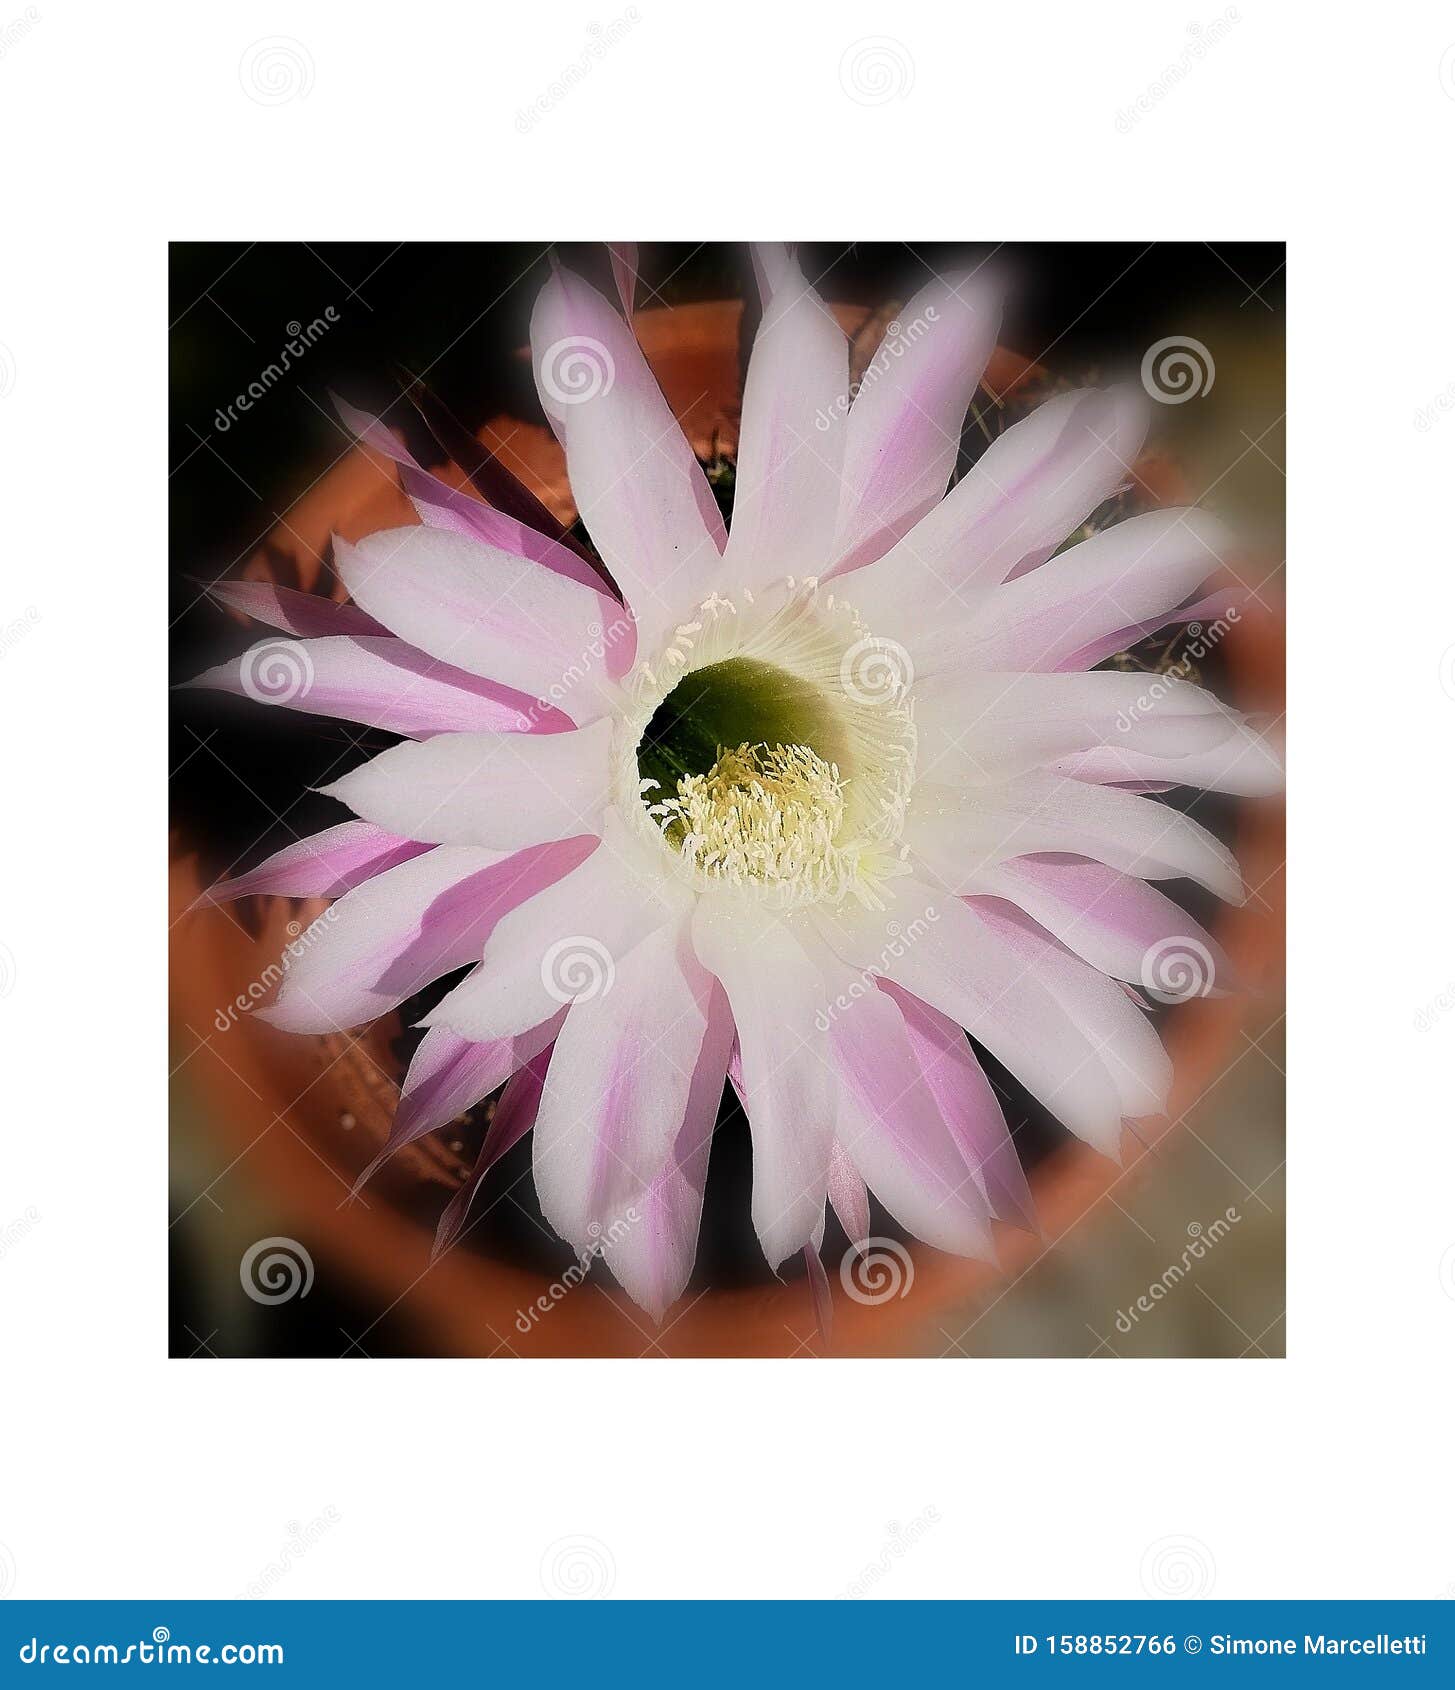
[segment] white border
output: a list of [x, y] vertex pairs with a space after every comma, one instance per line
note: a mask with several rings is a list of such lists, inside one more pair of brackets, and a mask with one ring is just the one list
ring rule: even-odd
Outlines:
[[[0, 1166], [5, 1219], [34, 1205], [42, 1220], [0, 1266], [6, 1368], [0, 1525], [17, 1595], [229, 1595], [329, 1506], [342, 1517], [279, 1590], [286, 1595], [537, 1595], [547, 1547], [576, 1533], [608, 1545], [619, 1595], [831, 1594], [881, 1551], [888, 1523], [943, 1516], [884, 1586], [892, 1596], [1139, 1595], [1149, 1545], [1182, 1534], [1209, 1547], [1219, 1595], [1435, 1595], [1455, 1581], [1448, 1531], [1452, 1302], [1438, 1272], [1455, 1232], [1449, 1086], [1455, 1017], [1414, 1020], [1450, 983], [1450, 648], [1455, 632], [1448, 491], [1455, 417], [1413, 421], [1455, 383], [1447, 165], [1455, 138], [1448, 9], [1413, 4], [1342, 23], [1251, 0], [1228, 35], [1129, 129], [1116, 116], [1186, 54], [1188, 18], [1161, 5], [675, 5], [640, 0], [641, 21], [529, 134], [514, 118], [616, 12], [573, 4], [538, 13], [417, 0], [409, 9], [235, 4], [135, 9], [43, 4], [0, 59], [0, 128], [7, 160], [0, 330], [14, 373], [0, 410], [5, 485], [5, 620], [37, 606], [36, 628], [0, 660], [9, 775], [3, 929], [15, 976], [1, 1007], [10, 1090]], [[571, 235], [1290, 239], [1290, 518], [1294, 540], [1291, 1359], [1285, 1364], [169, 1365], [164, 1359], [163, 837], [165, 242], [168, 238], [533, 237]], [[305, 43], [315, 73], [307, 97], [267, 106], [245, 96], [238, 69], [251, 44], [279, 34]], [[881, 104], [855, 103], [839, 81], [844, 49], [889, 34], [913, 59], [913, 87]]]

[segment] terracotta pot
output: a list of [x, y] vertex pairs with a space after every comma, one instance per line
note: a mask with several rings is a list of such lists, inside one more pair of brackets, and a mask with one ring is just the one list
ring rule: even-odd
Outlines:
[[[402, 1076], [390, 1048], [399, 1024], [391, 1015], [359, 1039], [285, 1036], [244, 1014], [187, 1062], [186, 1079], [226, 1162], [245, 1157], [235, 1172], [269, 1193], [269, 1205], [357, 1296], [410, 1319], [419, 1349], [440, 1355], [603, 1356], [788, 1356], [823, 1352], [805, 1279], [687, 1296], [657, 1329], [613, 1284], [581, 1284], [521, 1331], [520, 1314], [550, 1290], [551, 1278], [459, 1246], [430, 1265], [433, 1228], [418, 1218], [420, 1181], [438, 1189], [437, 1213], [467, 1170], [445, 1132], [397, 1157], [368, 1189], [366, 1206], [341, 1204], [341, 1195], [384, 1137]], [[911, 1354], [937, 1315], [1026, 1270], [1124, 1171], [1080, 1143], [1068, 1143], [1034, 1170], [1033, 1185], [1044, 1238], [1003, 1228], [1001, 1271], [914, 1244], [913, 1288], [902, 1300], [870, 1307], [847, 1297], [830, 1262], [833, 1355]], [[1236, 1040], [1260, 985], [1277, 980], [1282, 941], [1281, 806], [1262, 801], [1240, 807], [1235, 845], [1259, 901], [1223, 914], [1216, 932], [1251, 993], [1181, 1005], [1161, 1024], [1177, 1075], [1170, 1120], [1203, 1091]], [[322, 907], [267, 899], [256, 939], [221, 909], [182, 913], [201, 890], [196, 862], [179, 839], [172, 869], [174, 1013], [189, 1030], [183, 1050], [204, 1033], [215, 1011], [276, 959], [290, 937]], [[640, 343], [698, 453], [736, 444], [739, 302], [723, 302], [638, 313]], [[356, 447], [303, 495], [243, 571], [252, 578], [278, 576], [309, 589], [330, 578], [325, 562], [331, 533], [350, 539], [416, 520], [391, 471]], [[1281, 624], [1255, 605], [1223, 641], [1235, 701], [1245, 709], [1281, 710]], [[559, 448], [547, 428], [501, 415], [480, 436], [565, 521], [575, 516]], [[1026, 359], [999, 349], [985, 381], [997, 397], [1043, 377]], [[1167, 502], [1179, 495], [1174, 467], [1149, 459], [1141, 478]], [[861, 308], [838, 308], [844, 327], [872, 350], [880, 326]], [[1127, 1137], [1128, 1161], [1147, 1154]]]

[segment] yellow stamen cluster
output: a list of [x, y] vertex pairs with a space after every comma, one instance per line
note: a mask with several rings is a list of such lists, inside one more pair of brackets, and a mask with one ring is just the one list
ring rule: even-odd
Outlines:
[[[650, 806], [648, 811], [687, 864], [706, 875], [737, 886], [753, 884], [791, 903], [841, 897], [852, 891], [863, 897], [867, 889], [865, 850], [843, 846], [838, 837], [844, 822], [846, 782], [837, 769], [805, 746], [745, 745], [722, 751], [707, 775], [688, 775], [679, 781], [677, 794]], [[883, 878], [887, 864], [873, 878]]]

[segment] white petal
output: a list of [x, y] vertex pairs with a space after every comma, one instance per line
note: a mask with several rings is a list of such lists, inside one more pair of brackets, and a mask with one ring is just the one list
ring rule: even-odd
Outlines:
[[978, 1039], [1075, 1132], [1114, 1154], [1123, 1115], [1118, 1088], [1089, 1038], [1057, 994], [992, 927], [958, 899], [934, 891], [907, 877], [891, 883], [885, 911], [872, 912], [847, 906], [817, 918], [830, 944], [851, 964], [884, 975], [956, 1021]]
[[564, 448], [572, 493], [589, 535], [635, 615], [643, 654], [649, 653], [719, 585], [724, 527], [706, 478], [648, 367], [635, 338], [617, 311], [588, 282], [563, 268], [544, 284], [530, 322], [532, 355], [539, 398]]
[[424, 1018], [424, 1024], [447, 1026], [464, 1038], [481, 1041], [512, 1036], [548, 1018], [565, 1003], [610, 991], [617, 964], [657, 927], [681, 914], [689, 895], [674, 881], [667, 881], [645, 847], [611, 809], [604, 815], [602, 844], [581, 866], [502, 919], [485, 947], [482, 967]]
[[848, 406], [848, 345], [843, 332], [806, 281], [796, 262], [789, 261], [764, 309], [746, 376], [732, 518], [723, 574], [733, 587], [757, 588], [783, 575], [822, 575], [828, 566], [839, 499]]
[[409, 838], [444, 844], [479, 844], [509, 851], [543, 841], [597, 832], [607, 793], [612, 722], [603, 720], [576, 731], [544, 735], [493, 733], [440, 735], [426, 742], [396, 745], [322, 790], [368, 821]]
[[1145, 433], [1145, 400], [1128, 389], [1109, 393], [1085, 392], [1056, 397], [999, 437], [948, 495], [879, 560], [836, 580], [843, 597], [857, 607], [874, 635], [897, 640], [913, 650], [921, 673], [954, 658], [964, 621], [986, 591], [1007, 579], [1023, 561], [1041, 562], [1123, 482]]
[[1033, 770], [1009, 782], [991, 786], [954, 787], [916, 784], [904, 835], [905, 844], [954, 892], [969, 891], [968, 877], [978, 866], [1032, 853], [1061, 852], [1077, 854], [1149, 880], [1187, 876], [1230, 902], [1242, 900], [1242, 882], [1235, 858], [1210, 832], [1170, 805], [1115, 788], [1104, 787]]
[[608, 597], [541, 565], [441, 528], [411, 527], [375, 533], [355, 545], [335, 539], [335, 564], [353, 599], [392, 630], [433, 657], [562, 708], [578, 723], [591, 721], [609, 707], [617, 691], [607, 675], [607, 650], [631, 632], [625, 609]]
[[743, 1093], [753, 1141], [753, 1222], [770, 1266], [775, 1267], [812, 1240], [824, 1214], [838, 1091], [821, 1021], [827, 998], [822, 976], [803, 940], [816, 950], [815, 942], [752, 898], [713, 891], [700, 899], [693, 921], [693, 939], [699, 959], [722, 982], [732, 1008], [741, 1056]]
[[942, 499], [954, 468], [967, 409], [995, 344], [1001, 316], [1000, 289], [987, 280], [961, 272], [933, 279], [903, 307], [862, 376], [849, 417], [843, 469], [843, 488], [834, 547], [835, 574], [880, 556]]
[[[628, 1228], [646, 1218], [637, 1207], [668, 1160], [684, 1122], [716, 984], [691, 951], [685, 918], [656, 929], [618, 960], [608, 987], [571, 1005], [556, 1043], [537, 1115], [534, 1140], [534, 1180], [545, 1218], [578, 1249], [587, 1249], [618, 1219]], [[718, 1080], [719, 1095], [726, 1066], [726, 1050]]]
[[992, 590], [965, 624], [964, 662], [991, 670], [1049, 670], [1062, 667], [1066, 658], [1103, 636], [1168, 612], [1186, 600], [1214, 571], [1230, 546], [1225, 528], [1207, 513], [1193, 508], [1150, 512], [1105, 530], [1037, 568]]

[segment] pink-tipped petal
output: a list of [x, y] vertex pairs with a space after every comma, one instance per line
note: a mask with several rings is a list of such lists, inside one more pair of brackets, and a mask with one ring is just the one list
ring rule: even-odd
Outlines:
[[510, 1035], [543, 1020], [563, 1004], [608, 990], [617, 966], [650, 932], [680, 915], [688, 895], [679, 885], [663, 882], [658, 865], [613, 810], [604, 817], [602, 846], [575, 870], [503, 919], [486, 947], [482, 966], [425, 1017], [425, 1024], [447, 1026], [466, 1038], [491, 1039]]
[[830, 564], [848, 418], [848, 345], [843, 331], [808, 284], [797, 264], [789, 261], [767, 304], [756, 336], [746, 378], [734, 493], [733, 522], [724, 560], [724, 576], [735, 587], [757, 588], [785, 575], [822, 575]]
[[526, 523], [447, 484], [423, 469], [383, 421], [333, 395], [333, 402], [346, 426], [369, 448], [400, 467], [403, 488], [424, 525], [464, 535], [499, 550], [529, 559], [598, 593], [602, 587], [602, 577], [581, 556]]
[[571, 489], [590, 537], [631, 607], [645, 649], [652, 649], [720, 584], [721, 551], [727, 537], [716, 502], [702, 470], [649, 369], [630, 328], [604, 298], [579, 276], [562, 267], [548, 280], [537, 299], [531, 323], [532, 358], [540, 401], [565, 450]]
[[812, 1241], [824, 1215], [833, 1127], [837, 1112], [837, 1087], [821, 1019], [826, 995], [816, 955], [822, 948], [806, 935], [814, 955], [776, 914], [753, 900], [713, 890], [699, 898], [693, 921], [693, 942], [701, 962], [722, 982], [732, 1009], [741, 1055], [742, 1085], [753, 1145], [752, 1219], [769, 1265], [774, 1268]]
[[988, 1260], [994, 1257], [987, 1201], [928, 1088], [909, 1039], [900, 1007], [888, 994], [872, 989], [860, 992], [835, 1019], [830, 1030], [830, 1048], [840, 1079], [836, 1138], [873, 1193], [901, 1225], [935, 1247]]
[[1232, 983], [1227, 958], [1213, 937], [1167, 896], [1144, 882], [1098, 863], [1061, 855], [1015, 857], [971, 875], [967, 891], [1001, 898], [1017, 906], [1070, 950], [1097, 969], [1127, 982], [1141, 981], [1170, 946], [1196, 959], [1202, 990], [1190, 995], [1207, 995]]
[[635, 309], [635, 300], [639, 277], [639, 254], [637, 242], [616, 242], [608, 244], [613, 278], [616, 285], [624, 316], [630, 322]]
[[981, 785], [1002, 781], [1105, 745], [1143, 753], [1180, 759], [1220, 747], [1238, 731], [1239, 718], [1208, 692], [1186, 681], [1161, 677], [1154, 692], [1146, 676], [1103, 671], [1088, 674], [988, 673], [969, 670], [936, 674], [915, 683], [919, 779], [937, 783]]
[[630, 1296], [657, 1321], [687, 1287], [695, 1257], [711, 1141], [723, 1088], [723, 1077], [735, 1031], [723, 991], [715, 989], [710, 1000], [707, 1023], [689, 1087], [683, 1123], [669, 1157], [634, 1204], [635, 1220], [629, 1213], [616, 1216], [603, 1229], [602, 1250], [606, 1264]]
[[836, 1139], [831, 1147], [828, 1186], [829, 1201], [850, 1243], [857, 1245], [870, 1235], [870, 1219], [867, 1188], [852, 1161], [840, 1143]]
[[1034, 976], [1089, 1044], [1089, 1058], [1108, 1078], [1118, 1098], [1116, 1124], [1079, 1121], [1060, 1109], [1055, 1099], [1047, 1099], [1072, 1129], [1111, 1157], [1120, 1158], [1120, 1121], [1164, 1114], [1172, 1076], [1171, 1064], [1151, 1022], [1121, 984], [1086, 964], [1053, 940], [1020, 910], [995, 899], [972, 899], [962, 905], [986, 935], [992, 935], [1023, 976]]
[[878, 984], [899, 1006], [914, 1057], [944, 1121], [997, 1217], [1029, 1230], [1036, 1231], [1031, 1195], [999, 1101], [960, 1026], [889, 980]]
[[226, 692], [264, 704], [343, 719], [421, 739], [442, 733], [485, 731], [524, 733], [568, 731], [574, 724], [564, 712], [511, 689], [450, 666], [391, 636], [348, 636], [306, 640], [268, 639], [235, 659], [202, 673], [189, 686]]
[[1047, 852], [1070, 852], [1147, 880], [1187, 877], [1233, 903], [1243, 900], [1243, 884], [1235, 857], [1208, 830], [1169, 805], [1116, 788], [1098, 786], [1041, 771], [1032, 771], [998, 785], [951, 787], [919, 782], [914, 793], [903, 839], [914, 855], [951, 892], [969, 892], [971, 876], [981, 868], [1012, 857]]
[[[1119, 1088], [1086, 1032], [1058, 995], [1002, 936], [964, 903], [905, 877], [886, 886], [884, 910], [842, 908], [815, 917], [829, 942], [847, 963], [886, 977], [956, 1021], [978, 1039], [1077, 1134], [1115, 1154], [1124, 1112]], [[1114, 994], [1120, 989], [1098, 976]]]
[[355, 1183], [354, 1192], [362, 1188], [384, 1162], [396, 1152], [463, 1115], [551, 1045], [565, 1012], [562, 1008], [547, 1021], [512, 1038], [482, 1043], [464, 1040], [443, 1028], [430, 1028], [413, 1056], [386, 1142]]
[[599, 992], [573, 1003], [560, 1033], [538, 1113], [533, 1146], [535, 1185], [544, 1216], [560, 1235], [582, 1251], [601, 1241], [603, 1230], [623, 1216], [627, 1228], [643, 1218], [637, 1206], [666, 1162], [683, 1126], [716, 985], [687, 945], [685, 917], [656, 929], [620, 959]]
[[1108, 393], [1082, 392], [1053, 398], [998, 438], [957, 485], [884, 556], [840, 581], [840, 589], [877, 635], [913, 646], [922, 673], [954, 660], [963, 642], [960, 629], [985, 592], [1006, 580], [1023, 560], [1039, 561], [1066, 538], [1125, 481], [1146, 429], [1146, 402], [1140, 393], [1119, 389]]
[[452, 532], [428, 528], [404, 528], [374, 533], [355, 546], [335, 541], [336, 567], [354, 599], [405, 639], [437, 659], [563, 710], [582, 725], [611, 709], [617, 693], [607, 669], [607, 655], [634, 633], [625, 609], [603, 594], [522, 559]]
[[1000, 289], [984, 278], [960, 272], [932, 280], [905, 305], [861, 377], [848, 422], [832, 575], [879, 558], [942, 499], [958, 455], [961, 429], [981, 375], [996, 343], [1001, 314]]
[[[431, 1258], [436, 1259], [455, 1242], [491, 1167], [534, 1127], [554, 1046], [549, 1044], [517, 1070], [506, 1085], [497, 1104], [472, 1173], [452, 1198], [440, 1217]], [[564, 1011], [550, 1023], [553, 1039], [564, 1015]]]
[[1166, 614], [1185, 600], [1218, 568], [1230, 545], [1225, 528], [1206, 512], [1190, 508], [1151, 512], [1106, 529], [1029, 573], [992, 590], [965, 624], [965, 662], [993, 670], [1051, 670], [1067, 667], [1066, 659], [1100, 637]]
[[1110, 743], [1056, 760], [1050, 767], [1052, 772], [1078, 781], [1125, 784], [1140, 790], [1161, 790], [1180, 785], [1250, 797], [1272, 796], [1283, 790], [1284, 774], [1281, 759], [1269, 738], [1245, 724], [1237, 724], [1226, 738], [1211, 746], [1196, 746], [1180, 752], [1175, 749], [1145, 749], [1136, 744]]
[[258, 1012], [273, 1024], [292, 1032], [336, 1031], [356, 1026], [383, 1014], [442, 975], [475, 960], [501, 917], [578, 866], [595, 841], [575, 839], [508, 855], [467, 847], [442, 847], [376, 877], [340, 898], [289, 947], [278, 997], [268, 1010]]
[[354, 605], [339, 604], [318, 594], [302, 592], [266, 581], [222, 580], [201, 584], [209, 596], [226, 607], [265, 624], [304, 638], [338, 635], [387, 636], [388, 630]]
[[391, 868], [434, 848], [430, 845], [403, 838], [363, 821], [344, 822], [284, 848], [251, 871], [211, 887], [196, 903], [221, 903], [258, 894], [305, 898], [336, 898]]

